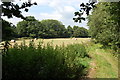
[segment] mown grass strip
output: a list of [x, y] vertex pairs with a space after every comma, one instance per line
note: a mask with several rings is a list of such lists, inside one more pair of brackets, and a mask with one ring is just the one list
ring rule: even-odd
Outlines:
[[92, 57], [91, 61], [92, 59], [91, 63], [92, 61], [96, 62], [96, 64], [95, 71], [96, 71], [94, 75], [90, 77], [93, 78], [118, 78], [118, 60], [114, 55], [113, 57], [113, 53], [108, 50], [104, 49], [101, 49], [101, 45], [99, 44], [94, 44], [87, 46], [87, 47], [89, 51], [89, 55]]

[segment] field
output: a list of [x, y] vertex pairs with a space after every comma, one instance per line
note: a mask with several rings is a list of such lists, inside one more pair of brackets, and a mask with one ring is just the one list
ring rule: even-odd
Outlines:
[[[46, 45], [48, 43], [50, 43], [54, 45], [52, 46], [58, 45], [59, 45], [59, 46], [64, 44], [65, 46], [69, 44], [80, 43], [84, 43], [91, 40], [90, 38], [58, 38], [54, 39], [38, 39], [34, 41], [35, 45], [38, 45], [40, 43], [38, 42], [44, 41], [42, 42]], [[23, 41], [26, 41], [24, 42], [28, 45], [31, 39], [24, 39], [26, 40], [17, 40], [16, 43], [20, 45]], [[15, 43], [10, 43], [13, 44]]]
[[[34, 40], [35, 45], [39, 45], [37, 44], [42, 41], [45, 46], [47, 43], [51, 43], [55, 48], [56, 45], [61, 46], [64, 44], [66, 47], [69, 44], [75, 44], [75, 43], [79, 44], [84, 43], [86, 49], [88, 54], [91, 58], [90, 60], [85, 60], [88, 61], [89, 65], [88, 73], [87, 77], [92, 78], [118, 78], [118, 58], [113, 55], [114, 52], [109, 49], [105, 49], [100, 47], [103, 45], [99, 44], [95, 44], [89, 41], [92, 39], [88, 38], [57, 38], [55, 39], [40, 39]], [[25, 40], [17, 40], [16, 43], [20, 45], [22, 42], [23, 44], [23, 41], [25, 41], [26, 44], [28, 45], [30, 41], [30, 39], [25, 39]], [[14, 45], [14, 43], [10, 43], [13, 45]]]

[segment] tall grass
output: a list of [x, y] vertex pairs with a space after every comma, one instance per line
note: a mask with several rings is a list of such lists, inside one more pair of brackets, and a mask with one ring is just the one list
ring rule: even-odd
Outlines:
[[89, 58], [88, 57], [85, 47], [81, 44], [72, 44], [65, 47], [64, 45], [62, 46], [58, 46], [54, 47], [50, 44], [48, 42], [47, 46], [43, 46], [41, 42], [40, 42], [38, 46], [36, 47], [33, 42], [30, 42], [29, 46], [25, 46], [27, 45], [24, 43], [19, 46], [16, 44], [13, 48], [9, 48], [9, 50], [8, 51], [3, 53], [3, 75], [2, 80], [38, 80], [75, 80], [80, 77], [82, 77], [86, 74], [86, 70], [88, 65], [87, 61], [84, 60]]

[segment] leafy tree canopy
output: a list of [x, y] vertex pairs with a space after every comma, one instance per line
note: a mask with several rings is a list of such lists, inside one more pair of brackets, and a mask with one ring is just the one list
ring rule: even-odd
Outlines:
[[88, 25], [90, 28], [90, 33], [92, 38], [96, 39], [96, 41], [104, 45], [105, 46], [111, 46], [113, 49], [118, 50], [119, 47], [120, 49], [120, 22], [119, 24], [120, 20], [120, 13], [119, 15], [120, 11], [120, 2], [103, 2], [99, 3], [96, 5], [97, 7], [93, 9], [92, 15], [89, 15], [88, 20]]
[[24, 11], [28, 12], [28, 7], [31, 7], [33, 5], [37, 5], [36, 1], [35, 3], [31, 3], [30, 1], [26, 2], [23, 2], [22, 5], [19, 5], [12, 2], [6, 2], [2, 1], [2, 5], [1, 3], [2, 9], [1, 7], [2, 11], [2, 16], [7, 16], [9, 18], [13, 18], [13, 16], [17, 17], [18, 18], [26, 19], [22, 14], [21, 10], [24, 9]]

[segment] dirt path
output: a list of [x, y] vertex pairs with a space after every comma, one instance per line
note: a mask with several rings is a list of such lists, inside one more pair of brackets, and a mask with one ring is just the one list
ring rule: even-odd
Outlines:
[[91, 78], [117, 78], [118, 74], [117, 76], [117, 72], [118, 70], [117, 65], [115, 61], [115, 57], [114, 59], [113, 56], [109, 53], [105, 53], [107, 52], [102, 51], [102, 49], [94, 49], [93, 51], [89, 53], [90, 57], [91, 57], [90, 68], [88, 74], [88, 76], [86, 77]]
[[87, 77], [90, 78], [95, 78], [96, 70], [96, 63], [95, 58], [93, 53], [90, 53], [89, 55], [91, 58], [90, 66]]
[[87, 77], [90, 78], [94, 78], [94, 76], [96, 73], [96, 65], [95, 61], [92, 61], [90, 64], [91, 68], [90, 66], [89, 72]]

